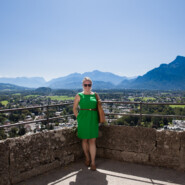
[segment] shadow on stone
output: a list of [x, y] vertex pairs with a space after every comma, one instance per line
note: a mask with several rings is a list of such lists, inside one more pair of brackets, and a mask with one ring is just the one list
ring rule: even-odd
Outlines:
[[90, 184], [95, 185], [107, 185], [108, 183], [107, 179], [106, 181], [106, 176], [105, 174], [98, 171], [92, 171], [88, 169], [83, 168], [83, 169], [79, 171], [76, 177], [76, 181], [72, 181], [68, 184], [71, 185], [88, 185], [86, 184], [92, 185]]
[[83, 160], [79, 160], [64, 167], [58, 168], [54, 170], [48, 172], [42, 175], [37, 176], [17, 184], [18, 185], [105, 185], [109, 184], [113, 185], [122, 184], [128, 185], [132, 184], [153, 185], [151, 184], [166, 185], [171, 185], [178, 184], [185, 185], [185, 179], [184, 172], [177, 171], [175, 170], [145, 165], [122, 162], [115, 160], [105, 159], [101, 158], [97, 158], [96, 162], [97, 166], [97, 171], [92, 171], [84, 165]]

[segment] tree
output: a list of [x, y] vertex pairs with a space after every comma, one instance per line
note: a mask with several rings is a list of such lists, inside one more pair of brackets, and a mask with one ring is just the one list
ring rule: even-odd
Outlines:
[[158, 128], [162, 126], [161, 124], [163, 124], [160, 117], [154, 117], [152, 118], [153, 126], [156, 126], [154, 127]]
[[14, 137], [18, 136], [17, 131], [18, 133], [18, 128], [14, 127], [15, 128], [10, 128], [12, 129], [8, 132], [10, 137]]
[[6, 139], [7, 137], [7, 136], [2, 128], [1, 130], [0, 128], [0, 140]]
[[140, 117], [132, 116], [124, 116], [120, 118], [115, 121], [116, 124], [119, 125], [135, 126], [138, 124], [139, 118]]
[[19, 136], [21, 136], [25, 134], [26, 132], [25, 128], [24, 127], [20, 127], [18, 133]]
[[18, 121], [20, 118], [20, 114], [11, 113], [9, 117], [10, 121], [17, 122], [18, 122]]
[[4, 114], [0, 114], [0, 123], [3, 124], [7, 118], [6, 118]]

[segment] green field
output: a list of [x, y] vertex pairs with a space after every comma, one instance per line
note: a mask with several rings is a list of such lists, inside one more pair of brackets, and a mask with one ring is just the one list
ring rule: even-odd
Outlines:
[[74, 100], [74, 97], [62, 96], [47, 96], [47, 98], [51, 98], [51, 100], [56, 100], [60, 101], [69, 100]]
[[168, 105], [172, 108], [185, 108], [185, 105]]
[[38, 95], [29, 95], [25, 96], [25, 98], [36, 97], [40, 96]]
[[17, 96], [22, 94], [20, 93], [16, 93], [11, 95], [17, 95]]
[[145, 97], [141, 99], [144, 101], [151, 100], [155, 100], [155, 98], [151, 97]]
[[4, 100], [5, 101], [1, 101], [1, 104], [5, 106], [8, 104], [8, 101]]
[[[151, 97], [138, 97], [141, 101], [153, 100], [157, 100], [155, 98]], [[129, 98], [130, 101], [134, 101], [135, 98]]]

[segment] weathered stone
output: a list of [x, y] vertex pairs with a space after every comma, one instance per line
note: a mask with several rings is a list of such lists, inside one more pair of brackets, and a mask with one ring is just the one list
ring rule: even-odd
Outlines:
[[101, 158], [104, 158], [105, 157], [104, 152], [104, 148], [97, 148], [96, 155]]
[[121, 153], [121, 151], [108, 149], [104, 149], [104, 158], [114, 159], [118, 160], [122, 160]]
[[45, 172], [49, 170], [60, 166], [61, 165], [65, 165], [81, 157], [83, 153], [80, 140], [77, 138], [76, 133], [73, 129], [61, 129], [63, 130], [52, 131], [48, 131], [31, 135], [27, 135], [20, 137], [9, 139], [9, 143], [10, 144], [6, 145], [7, 149], [5, 149], [5, 145], [3, 141], [1, 149], [8, 152], [8, 155], [3, 155], [6, 159], [3, 164], [1, 159], [0, 161], [2, 168], [5, 169], [2, 165], [6, 165], [7, 170], [0, 173], [13, 183], [15, 183], [25, 179]]
[[178, 157], [173, 157], [169, 155], [159, 155], [156, 153], [155, 153], [150, 156], [150, 161], [149, 165], [150, 164], [157, 166], [165, 167], [169, 168], [180, 169], [180, 162]]
[[[100, 132], [101, 132], [100, 136], [97, 140], [97, 144], [99, 152], [97, 152], [97, 155], [104, 156], [108, 158], [112, 158], [126, 161], [131, 162], [135, 162], [154, 165], [167, 167], [172, 168], [185, 170], [185, 132], [160, 131], [154, 129], [139, 127], [115, 126], [105, 126], [100, 128]], [[125, 157], [115, 156], [116, 155], [121, 155]]]
[[114, 159], [122, 161], [130, 162], [141, 163], [145, 163], [147, 162], [149, 157], [148, 155], [143, 153], [127, 152], [117, 150], [103, 149], [98, 149], [97, 155], [103, 157], [107, 158]]
[[5, 142], [1, 141], [0, 142], [0, 185], [8, 185], [10, 184], [9, 169], [9, 155], [8, 142], [10, 141], [6, 140]]
[[41, 165], [35, 168], [31, 169], [28, 171], [23, 172], [15, 176], [13, 176], [11, 180], [13, 184], [14, 184], [27, 179], [31, 177], [36, 176], [40, 174], [42, 174], [46, 172], [55, 168], [60, 167], [60, 163], [57, 162], [59, 161], [54, 161], [54, 162], [43, 165]]
[[180, 154], [180, 168], [181, 170], [185, 170], [185, 132], [181, 132], [180, 135], [180, 146], [179, 150]]
[[118, 126], [105, 126], [100, 129], [101, 135], [102, 136], [97, 139], [97, 146], [100, 147], [109, 147], [109, 149], [120, 150], [124, 151], [131, 152], [149, 153], [154, 149], [155, 145], [156, 131], [153, 129], [138, 127]]
[[11, 140], [10, 157], [10, 172], [12, 177], [18, 176], [22, 173], [30, 170], [41, 165], [48, 164], [46, 163], [50, 163], [55, 160], [54, 159], [50, 150], [49, 144], [49, 138], [47, 138], [47, 133], [42, 133], [38, 134], [32, 135], [16, 138]]
[[146, 163], [148, 160], [148, 155], [143, 153], [139, 153], [129, 152], [122, 152], [121, 154], [122, 156], [122, 160], [125, 161], [129, 162], [142, 163]]
[[156, 148], [155, 153], [158, 155], [164, 155], [174, 157], [179, 157], [180, 145], [181, 145], [180, 140], [180, 132], [164, 131], [158, 131], [156, 137]]

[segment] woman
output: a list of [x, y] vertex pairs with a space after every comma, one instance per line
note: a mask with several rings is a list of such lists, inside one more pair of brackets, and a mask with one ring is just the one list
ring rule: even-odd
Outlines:
[[[85, 165], [91, 167], [91, 170], [96, 170], [95, 160], [96, 152], [96, 139], [98, 136], [98, 118], [97, 105], [96, 94], [91, 91], [92, 87], [92, 81], [89, 77], [85, 77], [83, 80], [83, 92], [77, 94], [75, 97], [73, 109], [74, 114], [77, 118], [78, 126], [78, 137], [82, 139], [82, 146], [85, 156]], [[78, 114], [78, 110], [77, 112], [78, 105], [80, 106], [80, 110]], [[98, 98], [99, 100], [99, 95]]]

